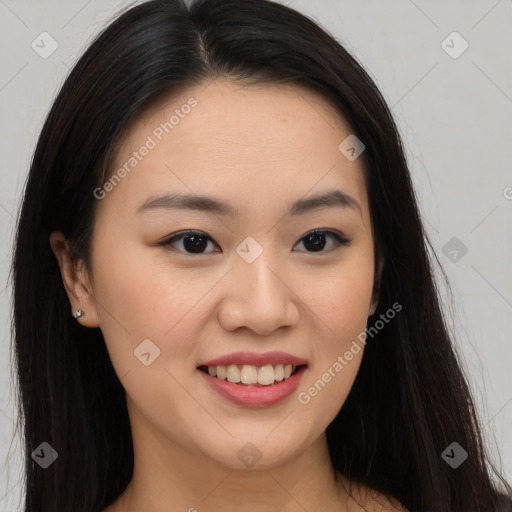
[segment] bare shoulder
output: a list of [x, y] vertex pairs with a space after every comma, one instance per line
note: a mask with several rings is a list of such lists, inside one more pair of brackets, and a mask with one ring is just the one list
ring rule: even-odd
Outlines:
[[362, 511], [369, 512], [409, 512], [407, 508], [395, 498], [361, 484], [352, 485], [350, 494], [352, 498], [350, 512]]

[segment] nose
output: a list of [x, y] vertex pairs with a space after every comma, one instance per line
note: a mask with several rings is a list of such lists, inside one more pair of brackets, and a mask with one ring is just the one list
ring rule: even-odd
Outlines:
[[293, 282], [286, 282], [291, 280], [289, 273], [285, 273], [282, 265], [277, 265], [275, 260], [265, 257], [265, 252], [255, 261], [249, 264], [241, 259], [237, 261], [225, 284], [225, 294], [218, 310], [218, 319], [222, 327], [227, 331], [233, 331], [241, 327], [245, 327], [261, 335], [267, 335], [281, 327], [292, 327], [298, 323], [300, 314], [297, 306], [300, 300], [293, 291]]

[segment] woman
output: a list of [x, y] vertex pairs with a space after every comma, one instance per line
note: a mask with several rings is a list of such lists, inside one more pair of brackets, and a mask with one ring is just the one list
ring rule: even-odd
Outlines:
[[98, 36], [72, 70], [53, 105], [40, 136], [27, 183], [18, 228], [13, 266], [15, 349], [26, 453], [26, 511], [114, 512], [188, 510], [288, 511], [317, 510], [486, 511], [509, 510], [512, 490], [493, 467], [484, 450], [473, 403], [444, 322], [421, 221], [401, 143], [390, 112], [372, 80], [340, 44], [309, 19], [287, 7], [267, 1], [203, 0], [188, 6], [178, 0], [153, 0], [127, 10]]

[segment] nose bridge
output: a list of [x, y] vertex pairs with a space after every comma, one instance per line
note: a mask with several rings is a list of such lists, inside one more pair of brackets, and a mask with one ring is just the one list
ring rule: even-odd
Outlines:
[[259, 308], [271, 302], [277, 302], [284, 297], [286, 289], [280, 279], [277, 278], [275, 274], [279, 275], [282, 267], [270, 248], [265, 248], [257, 258], [251, 262], [246, 261], [242, 256], [235, 266], [235, 273], [244, 291], [248, 293], [249, 302], [253, 302], [255, 307]]
[[270, 248], [266, 248], [253, 260], [244, 257], [244, 253], [236, 256], [232, 275], [230, 289], [222, 305], [220, 320], [224, 320], [224, 327], [229, 330], [244, 326], [249, 328], [261, 334], [269, 333], [282, 326], [290, 326], [298, 320], [298, 312], [294, 303], [293, 294], [290, 289], [286, 286], [285, 265]]

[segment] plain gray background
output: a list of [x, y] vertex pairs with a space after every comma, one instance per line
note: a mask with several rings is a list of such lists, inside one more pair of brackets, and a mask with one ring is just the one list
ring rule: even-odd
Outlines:
[[[437, 0], [349, 0], [283, 0], [287, 4], [313, 17], [336, 36], [370, 73], [390, 105], [402, 135], [427, 231], [454, 290], [455, 308], [445, 305], [446, 312], [452, 316], [457, 348], [470, 379], [484, 427], [484, 434], [493, 454], [501, 456], [502, 469], [512, 482], [512, 269], [512, 164], [512, 0]], [[31, 157], [45, 116], [63, 80], [88, 42], [127, 2], [108, 0], [26, 1], [0, 0], [0, 145], [1, 149], [0, 226], [2, 237], [0, 259], [1, 294], [0, 395], [0, 457], [4, 463], [0, 478], [0, 510], [17, 510], [21, 501], [20, 444], [17, 439], [11, 444], [16, 413], [11, 380], [10, 331], [11, 291], [7, 283], [16, 216]], [[48, 31], [59, 47], [45, 59], [30, 46]]]

